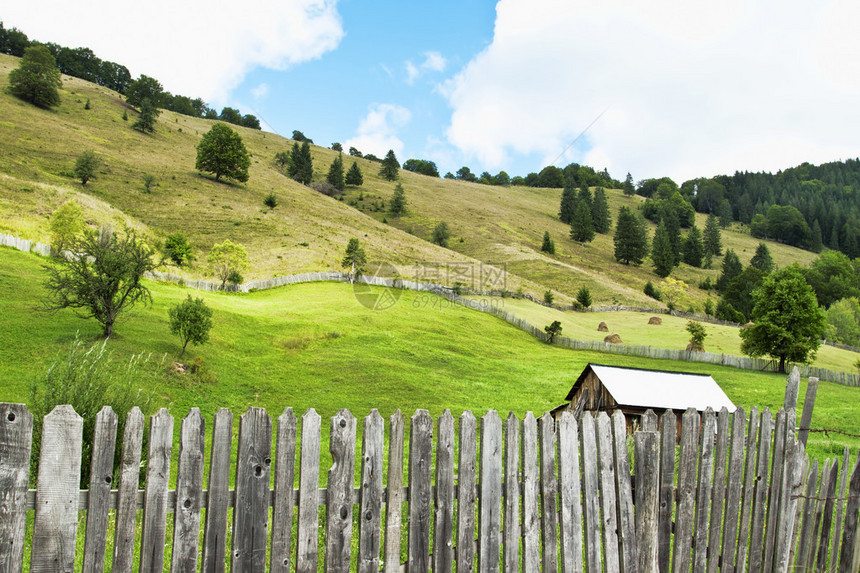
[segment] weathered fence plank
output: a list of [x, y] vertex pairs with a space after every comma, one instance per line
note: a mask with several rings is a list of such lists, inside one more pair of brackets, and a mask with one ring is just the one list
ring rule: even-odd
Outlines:
[[33, 424], [33, 417], [24, 404], [2, 403], [0, 407], [0, 573], [16, 573], [22, 570], [25, 543], [26, 511], [26, 498], [29, 475]]
[[[787, 409], [782, 409], [777, 413], [772, 464], [770, 478], [770, 487], [768, 500], [763, 563], [764, 573], [772, 571], [776, 543], [777, 525], [784, 482], [787, 421]], [[789, 378], [786, 396], [786, 403], [789, 398], [789, 390], [794, 372]]]
[[596, 432], [598, 451], [598, 472], [602, 520], [601, 525], [603, 534], [604, 560], [605, 570], [609, 573], [620, 571], [618, 530], [619, 530], [616, 495], [616, 482], [615, 469], [613, 460], [614, 456], [611, 422], [606, 412], [600, 412], [596, 418]]
[[[637, 551], [638, 559], [637, 564], [638, 570], [644, 573], [653, 573], [658, 571], [658, 531], [660, 483], [659, 478], [660, 468], [659, 436], [656, 431], [641, 431], [634, 434], [634, 455], [636, 482], [635, 522]], [[656, 429], [656, 424], [652, 426]]]
[[348, 573], [350, 566], [350, 554], [352, 535], [352, 525], [353, 505], [352, 498], [355, 469], [355, 449], [357, 421], [348, 410], [342, 409], [331, 419], [330, 430], [330, 451], [332, 459], [332, 465], [328, 473], [326, 493], [326, 508], [325, 553], [324, 564], [325, 570], [337, 573]]
[[790, 438], [791, 443], [786, 452], [786, 466], [784, 476], [783, 490], [780, 502], [780, 513], [778, 524], [774, 561], [774, 571], [788, 571], [791, 551], [791, 544], [796, 513], [797, 497], [800, 493], [802, 484], [801, 475], [805, 447], [792, 436]]
[[235, 505], [233, 511], [232, 554], [232, 572], [237, 573], [260, 571], [265, 569], [269, 510], [272, 431], [271, 419], [263, 408], [251, 407], [240, 416], [235, 481]]
[[[558, 421], [559, 461], [559, 481], [561, 512], [561, 540], [562, 572], [567, 573], [577, 573], [583, 571], [582, 550], [582, 516], [578, 430], [575, 418], [571, 412], [565, 410]], [[506, 572], [516, 570], [515, 566], [506, 568]]]
[[679, 477], [677, 509], [674, 536], [673, 563], [672, 573], [685, 573], [690, 570], [692, 542], [695, 522], [694, 516], [695, 510], [696, 488], [697, 459], [699, 436], [699, 413], [692, 408], [686, 411], [682, 418], [681, 447], [679, 466]]
[[[762, 545], [764, 531], [765, 507], [769, 489], [768, 480], [769, 457], [772, 433], [772, 416], [769, 409], [765, 408], [760, 417], [760, 424], [756, 471], [754, 479], [755, 485], [754, 503], [751, 524], [751, 530], [749, 550], [749, 573], [759, 573], [762, 569]], [[740, 571], [745, 570], [739, 561], [735, 568]]]
[[754, 405], [750, 411], [745, 444], [745, 456], [743, 485], [736, 554], [724, 555], [724, 561], [733, 561], [735, 571], [742, 571], [746, 569], [753, 505], [755, 496], [754, 491], [757, 463], [757, 447], [759, 435], [759, 423], [761, 418], [757, 409]]
[[799, 441], [805, 446], [807, 442], [812, 416], [819, 383], [818, 379], [814, 377], [809, 377], [808, 382], [798, 434]]
[[[504, 482], [504, 526], [503, 549], [503, 566], [505, 571], [519, 570], [520, 558], [520, 538], [521, 532], [519, 519], [520, 498], [519, 487], [520, 483], [519, 468], [520, 457], [519, 420], [511, 411], [505, 421]], [[449, 566], [445, 571], [451, 571]]]
[[103, 571], [105, 554], [111, 490], [118, 418], [109, 406], [106, 406], [97, 414], [92, 444], [92, 453], [84, 551], [82, 571], [89, 573]]
[[[475, 524], [476, 490], [477, 422], [473, 414], [469, 411], [464, 411], [459, 420], [458, 494], [457, 564], [457, 573], [472, 572], [474, 569], [475, 545]], [[535, 453], [537, 448], [535, 443]]]
[[824, 508], [826, 492], [829, 486], [829, 480], [831, 476], [832, 463], [830, 459], [827, 459], [823, 468], [814, 507], [810, 529], [811, 533], [809, 554], [806, 563], [802, 564], [808, 569], [812, 569], [816, 560], [817, 542], [821, 528], [821, 522]]
[[640, 430], [646, 432], [658, 432], [658, 417], [656, 413], [652, 409], [648, 409], [640, 418]]
[[[718, 531], [723, 530], [722, 545], [713, 547], [713, 553], [709, 555], [709, 573], [721, 570], [726, 573], [734, 571], [735, 556], [740, 513], [741, 491], [743, 485], [744, 453], [746, 420], [744, 409], [740, 407], [735, 410], [731, 418], [731, 432], [725, 501], [724, 522], [722, 526], [712, 519], [712, 533], [715, 526]], [[721, 410], [720, 416], [724, 415]]]
[[675, 459], [677, 427], [675, 413], [671, 410], [666, 410], [661, 417], [661, 431], [659, 488], [658, 539], [658, 568], [661, 573], [667, 573], [670, 569], [672, 539], [671, 535], [673, 526], [674, 490]]
[[112, 568], [117, 571], [130, 571], [132, 567], [136, 524], [137, 506], [137, 496], [139, 481], [141, 454], [144, 426], [144, 416], [138, 407], [133, 407], [129, 412], [126, 418], [122, 447], [122, 458], [119, 470], [117, 510], [115, 516], [115, 526]]
[[597, 573], [602, 570], [601, 551], [601, 536], [602, 526], [600, 517], [599, 496], [597, 442], [594, 418], [590, 412], [585, 412], [580, 420], [581, 456], [583, 472], [583, 481], [582, 490], [584, 507], [585, 545], [585, 571], [592, 573]]
[[714, 455], [713, 481], [710, 508], [710, 519], [708, 529], [707, 558], [707, 573], [717, 573], [720, 565], [721, 541], [721, 534], [723, 527], [723, 513], [727, 486], [726, 482], [727, 466], [728, 441], [730, 421], [730, 414], [724, 406], [717, 415], [717, 438]]
[[232, 502], [229, 486], [231, 459], [231, 445], [233, 433], [233, 414], [225, 408], [221, 408], [215, 413], [211, 442], [208, 483], [207, 504], [204, 532], [202, 570], [206, 573], [224, 573], [226, 566], [226, 540], [228, 517], [228, 510]]
[[542, 518], [541, 535], [543, 549], [542, 556], [542, 571], [558, 571], [558, 547], [557, 532], [558, 522], [556, 464], [556, 441], [555, 420], [548, 412], [538, 419], [540, 459], [541, 493], [541, 514]]
[[450, 572], [453, 564], [453, 548], [454, 526], [453, 520], [454, 500], [454, 444], [455, 430], [454, 419], [447, 408], [437, 421], [436, 474], [436, 517], [434, 531], [433, 570]]
[[411, 419], [409, 459], [409, 488], [408, 499], [409, 507], [408, 532], [407, 573], [424, 572], [430, 570], [430, 537], [433, 518], [433, 504], [431, 482], [432, 443], [433, 427], [432, 419], [427, 410], [418, 409]]
[[489, 410], [481, 419], [481, 447], [480, 484], [481, 492], [479, 504], [479, 572], [484, 573], [499, 571], [501, 530], [502, 490], [502, 421], [495, 410]]
[[390, 417], [389, 424], [389, 447], [387, 489], [386, 526], [383, 565], [385, 573], [400, 573], [400, 552], [403, 496], [402, 495], [405, 421], [401, 412], [398, 408]]
[[849, 483], [848, 498], [846, 506], [846, 517], [844, 525], [839, 564], [839, 573], [849, 573], [856, 572], [860, 563], [860, 527], [858, 527], [858, 517], [860, 517], [860, 455], [858, 455]]
[[847, 481], [850, 465], [850, 451], [847, 444], [844, 449], [842, 469], [838, 490], [836, 494], [838, 501], [836, 511], [836, 516], [834, 525], [830, 564], [829, 571], [836, 571], [838, 567], [839, 543], [841, 539], [842, 529], [844, 519], [845, 499], [847, 495]]
[[203, 489], [205, 434], [205, 424], [198, 408], [192, 408], [181, 423], [177, 475], [176, 502], [174, 512], [174, 522], [173, 545], [171, 556], [171, 572], [196, 572], [200, 531], [201, 510], [203, 503]]
[[717, 429], [716, 418], [713, 410], [709, 406], [702, 415], [699, 456], [699, 466], [698, 471], [693, 548], [693, 572], [702, 573], [707, 569], [707, 552], [709, 540], [709, 510], [711, 505], [714, 465], [714, 438]]
[[836, 489], [838, 481], [839, 463], [837, 457], [832, 464], [830, 474], [827, 480], [827, 487], [825, 491], [825, 498], [820, 536], [818, 540], [812, 540], [817, 543], [817, 556], [815, 562], [815, 567], [817, 571], [822, 571], [826, 569], [827, 559], [827, 554], [830, 544], [830, 538], [834, 508], [834, 498], [836, 494]]
[[362, 458], [359, 523], [359, 547], [357, 568], [360, 573], [378, 572], [380, 568], [381, 526], [382, 521], [383, 485], [384, 421], [375, 408], [364, 420], [362, 443]]
[[635, 530], [635, 520], [631, 479], [630, 462], [628, 455], [627, 444], [626, 418], [620, 410], [616, 410], [611, 417], [612, 434], [614, 454], [614, 469], [616, 480], [615, 494], [616, 498], [618, 533], [620, 548], [620, 571], [627, 573], [638, 573], [637, 548]]
[[796, 558], [798, 569], [805, 570], [810, 559], [810, 554], [813, 548], [812, 533], [812, 529], [816, 500], [814, 500], [818, 475], [818, 461], [814, 460], [808, 473], [803, 507], [802, 520], [802, 525], [800, 529], [799, 543]]
[[297, 427], [297, 421], [292, 409], [288, 406], [277, 419], [273, 510], [272, 525], [272, 535], [270, 555], [270, 572], [288, 573], [292, 560], [291, 550], [292, 542], [292, 527], [294, 508], [293, 488], [295, 473], [295, 462]]
[[538, 442], [537, 422], [531, 411], [527, 412], [523, 421], [523, 543], [524, 559], [523, 564], [525, 573], [535, 573], [540, 571], [540, 524]]
[[318, 565], [318, 532], [319, 510], [317, 495], [319, 482], [320, 460], [320, 440], [321, 418], [312, 407], [302, 416], [299, 490], [299, 502], [297, 532], [297, 548], [296, 567], [297, 573], [316, 573]]
[[168, 506], [168, 485], [170, 474], [170, 468], [174, 419], [163, 407], [150, 420], [149, 448], [148, 452], [143, 522], [141, 537], [140, 562], [140, 573], [159, 573], [163, 570], [166, 527], [166, 517]]

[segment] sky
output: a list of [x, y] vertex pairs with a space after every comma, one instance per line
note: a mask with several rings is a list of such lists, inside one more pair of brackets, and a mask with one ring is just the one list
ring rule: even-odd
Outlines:
[[737, 171], [774, 171], [807, 161], [815, 164], [860, 156], [860, 3], [848, 1], [768, 0], [652, 0], [646, 3], [616, 0], [437, 0], [433, 2], [374, 0], [246, 0], [242, 3], [151, 0], [146, 4], [88, 0], [86, 7], [63, 0], [30, 0], [3, 6], [0, 16], [6, 27], [18, 27], [34, 39], [90, 48], [101, 58], [126, 65], [135, 78], [142, 73], [156, 78], [171, 92], [204, 99], [213, 107], [231, 106], [260, 117], [265, 129], [289, 137], [296, 128], [325, 147], [336, 141], [382, 157], [391, 148], [401, 162], [413, 157], [435, 161], [443, 174], [468, 165], [472, 171], [524, 175], [551, 164], [562, 166], [572, 162], [605, 168], [617, 179], [671, 176], [676, 181]]

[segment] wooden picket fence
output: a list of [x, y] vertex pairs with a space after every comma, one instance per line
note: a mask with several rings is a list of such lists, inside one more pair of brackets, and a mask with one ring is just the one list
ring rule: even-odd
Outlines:
[[[83, 571], [103, 571], [111, 512], [115, 522], [110, 559], [114, 571], [255, 571], [449, 571], [684, 572], [749, 571], [755, 573], [793, 570], [856, 573], [860, 568], [860, 455], [849, 478], [848, 449], [842, 462], [828, 460], [821, 469], [803, 453], [807, 432], [796, 432], [795, 409], [799, 376], [791, 376], [784, 408], [774, 417], [769, 410], [685, 412], [677, 435], [676, 414], [646, 412], [631, 438], [623, 414], [533, 416], [501, 418], [491, 409], [478, 421], [468, 410], [456, 421], [448, 410], [434, 421], [425, 409], [411, 416], [407, 449], [405, 419], [398, 410], [389, 418], [387, 460], [384, 465], [385, 422], [376, 409], [364, 418], [360, 452], [357, 459], [357, 419], [345, 409], [330, 419], [330, 464], [325, 489], [320, 489], [321, 417], [311, 408], [298, 420], [289, 407], [278, 417], [274, 435], [270, 415], [259, 407], [240, 415], [233, 490], [230, 486], [234, 415], [222, 408], [214, 416], [205, 490], [205, 423], [196, 407], [181, 421], [177, 457], [173, 457], [174, 419], [164, 408], [150, 418], [145, 488], [138, 489], [144, 418], [137, 408], [129, 412], [122, 441], [117, 487], [112, 489], [117, 416], [107, 407], [98, 414], [93, 437], [91, 481], [88, 490], [79, 490], [83, 421], [70, 406], [59, 406], [44, 419], [36, 490], [28, 490], [33, 417], [22, 404], [0, 404], [0, 572], [20, 572], [28, 549], [31, 571], [74, 571], [80, 509], [85, 511]], [[227, 547], [229, 511], [232, 507], [231, 546]], [[142, 509], [142, 526], [136, 542], [135, 522]], [[319, 533], [324, 530], [324, 552], [318, 553]], [[179, 465], [171, 490], [171, 462]], [[27, 514], [32, 511], [32, 530], [27, 532]], [[401, 549], [401, 533], [407, 532], [406, 548]], [[171, 518], [173, 539], [166, 538]], [[409, 460], [404, 478], [404, 450]]]

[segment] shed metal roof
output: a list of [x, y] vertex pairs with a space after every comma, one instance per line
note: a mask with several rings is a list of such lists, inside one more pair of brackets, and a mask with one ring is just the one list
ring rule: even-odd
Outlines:
[[589, 364], [580, 376], [567, 398], [571, 400], [577, 388], [581, 384], [590, 368], [619, 405], [652, 408], [656, 410], [672, 409], [683, 410], [692, 407], [700, 411], [710, 407], [717, 411], [725, 407], [730, 411], [734, 411], [736, 407], [710, 375], [690, 373], [649, 370]]

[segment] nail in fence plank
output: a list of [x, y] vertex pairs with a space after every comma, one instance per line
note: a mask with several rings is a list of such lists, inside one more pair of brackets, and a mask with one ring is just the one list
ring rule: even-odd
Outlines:
[[359, 531], [359, 550], [357, 568], [360, 573], [379, 571], [379, 559], [381, 543], [381, 518], [383, 498], [383, 471], [384, 421], [375, 408], [364, 420], [362, 450]]
[[312, 407], [302, 416], [302, 432], [301, 439], [299, 511], [297, 531], [297, 541], [298, 545], [296, 565], [298, 573], [316, 573], [318, 564], [318, 521], [319, 517], [318, 494], [320, 463], [320, 440], [321, 418]]
[[726, 495], [726, 483], [729, 428], [731, 422], [730, 414], [724, 406], [717, 415], [716, 442], [713, 459], [713, 480], [711, 488], [710, 515], [709, 519], [707, 547], [706, 552], [708, 573], [717, 573], [720, 567], [721, 535], [723, 528], [723, 513]]
[[292, 525], [294, 509], [293, 487], [294, 483], [295, 461], [297, 426], [297, 421], [291, 407], [286, 407], [277, 421], [274, 490], [271, 551], [270, 556], [270, 572], [289, 572], [292, 559], [291, 552], [292, 534]]
[[695, 409], [689, 408], [682, 417], [681, 452], [679, 464], [679, 479], [677, 509], [674, 535], [673, 562], [673, 573], [689, 572], [691, 560], [691, 546], [693, 537], [696, 488], [696, 480], [699, 434], [699, 414]]
[[799, 426], [798, 438], [801, 443], [806, 446], [811, 421], [819, 382], [818, 378], [810, 377], [808, 381], [807, 389]]
[[33, 423], [33, 417], [24, 404], [1, 403], [0, 408], [0, 572], [5, 573], [22, 571], [26, 521], [26, 500], [29, 478]]
[[799, 545], [797, 553], [796, 560], [799, 569], [805, 569], [810, 559], [810, 554], [813, 548], [812, 531], [815, 507], [815, 493], [818, 474], [818, 461], [814, 460], [808, 474], [804, 500], [802, 525], [800, 530]]
[[[774, 571], [787, 571], [791, 552], [791, 544], [795, 523], [797, 497], [801, 492], [802, 481], [801, 472], [803, 464], [804, 450], [803, 446], [793, 436], [789, 439], [791, 443], [786, 452], [786, 467], [784, 477], [783, 489], [780, 504], [780, 511], [774, 560]], [[826, 556], [827, 547], [825, 542], [824, 552]], [[834, 482], [837, 477], [834, 473]]]
[[539, 499], [539, 478], [537, 422], [532, 413], [528, 411], [523, 421], [523, 536], [524, 540], [523, 547], [524, 558], [523, 563], [525, 573], [534, 573], [540, 570], [540, 526]]
[[386, 528], [384, 554], [384, 573], [400, 573], [400, 549], [403, 495], [402, 496], [403, 473], [404, 437], [405, 420], [399, 408], [390, 416], [388, 469], [386, 517]]
[[555, 421], [551, 414], [546, 413], [538, 419], [538, 425], [540, 444], [541, 504], [542, 512], [542, 519], [541, 536], [543, 547], [543, 571], [558, 571], [558, 550], [557, 539], [558, 513], [556, 498], [557, 489], [556, 470], [556, 444]]
[[197, 563], [202, 501], [202, 490], [204, 467], [205, 425], [198, 408], [191, 408], [190, 412], [181, 422], [177, 475], [176, 502], [174, 513], [173, 549], [171, 555], [171, 572], [194, 572], [197, 568]]
[[674, 485], [677, 420], [673, 410], [666, 410], [661, 417], [661, 431], [660, 462], [658, 510], [658, 568], [661, 573], [667, 573], [670, 569], [672, 540], [674, 497]]
[[430, 536], [433, 517], [431, 475], [433, 422], [427, 410], [418, 409], [411, 419], [410, 434], [408, 512], [408, 540], [407, 573], [424, 572], [430, 570]]
[[233, 414], [225, 408], [220, 408], [214, 416], [207, 488], [208, 492], [203, 547], [202, 570], [206, 573], [223, 573], [226, 567], [226, 539], [228, 516], [228, 509], [232, 503], [229, 487], [229, 472], [231, 464], [231, 451], [233, 431]]
[[583, 490], [585, 539], [585, 571], [592, 573], [598, 573], [602, 570], [601, 551], [601, 537], [602, 526], [600, 517], [598, 473], [597, 444], [595, 429], [595, 420], [590, 412], [585, 412], [580, 420], [581, 456], [583, 472]]
[[839, 542], [841, 539], [842, 527], [844, 518], [845, 498], [847, 495], [847, 481], [850, 465], [850, 451], [848, 446], [845, 446], [843, 457], [842, 470], [837, 495], [836, 517], [834, 523], [834, 527], [830, 564], [829, 571], [836, 571], [838, 566]]
[[122, 445], [122, 460], [119, 470], [118, 495], [114, 540], [112, 569], [118, 571], [131, 571], [134, 553], [137, 507], [137, 496], [139, 481], [141, 454], [144, 426], [144, 417], [139, 408], [133, 407], [127, 414]]
[[481, 419], [481, 448], [480, 481], [481, 493], [479, 503], [479, 571], [484, 572], [499, 571], [501, 527], [502, 458], [502, 421], [495, 410], [488, 410]]
[[[561, 539], [562, 571], [566, 573], [581, 572], [583, 568], [582, 553], [582, 516], [579, 449], [579, 439], [576, 419], [570, 411], [566, 411], [561, 414], [558, 424], [560, 491], [561, 515]], [[516, 570], [516, 566], [505, 570]]]
[[505, 423], [505, 451], [504, 455], [505, 473], [504, 521], [503, 556], [504, 571], [513, 571], [518, 570], [520, 562], [519, 558], [520, 538], [521, 533], [519, 519], [520, 496], [519, 489], [519, 465], [520, 459], [519, 420], [514, 413], [510, 412]]
[[634, 457], [636, 481], [635, 524], [637, 552], [638, 558], [637, 563], [638, 571], [649, 573], [658, 571], [658, 537], [659, 493], [660, 489], [659, 474], [660, 453], [659, 448], [659, 434], [655, 431], [639, 431], [634, 434]]
[[433, 571], [441, 571], [450, 572], [453, 564], [453, 546], [454, 528], [453, 517], [454, 495], [454, 442], [455, 430], [454, 419], [447, 408], [437, 421], [438, 432], [436, 454], [436, 517], [434, 531], [434, 548], [433, 552], [434, 564]]
[[68, 405], [55, 407], [43, 420], [36, 500], [36, 506], [31, 551], [31, 571], [73, 571], [74, 567], [82, 445], [83, 419]]
[[834, 507], [834, 500], [838, 479], [839, 467], [838, 458], [832, 463], [830, 474], [827, 480], [827, 487], [825, 491], [826, 498], [824, 504], [823, 517], [820, 536], [818, 540], [814, 540], [817, 544], [817, 555], [815, 566], [817, 571], [821, 571], [825, 570], [827, 561], [827, 554], [829, 546]]
[[109, 511], [117, 426], [118, 424], [117, 416], [109, 406], [104, 406], [97, 416], [93, 436], [89, 491], [86, 518], [86, 530], [82, 571], [87, 572], [101, 572], [104, 568], [104, 562]]
[[[768, 479], [769, 455], [771, 447], [771, 441], [773, 430], [772, 416], [769, 409], [765, 408], [760, 418], [760, 427], [756, 471], [754, 479], [755, 483], [755, 489], [749, 550], [749, 573], [759, 573], [762, 569], [762, 545], [764, 529], [765, 507], [768, 494]], [[743, 571], [739, 561], [737, 569]]]
[[233, 512], [232, 551], [232, 571], [236, 573], [263, 571], [265, 567], [270, 490], [272, 428], [271, 419], [264, 408], [251, 407], [240, 416], [235, 481], [235, 504]]
[[163, 407], [155, 415], [150, 417], [150, 429], [146, 479], [146, 490], [144, 496], [144, 509], [140, 557], [140, 573], [163, 571], [166, 524], [166, 517], [168, 506], [168, 491], [174, 419]]
[[705, 572], [707, 567], [707, 551], [709, 539], [709, 514], [713, 485], [714, 461], [714, 437], [716, 433], [716, 418], [713, 410], [709, 406], [702, 415], [702, 423], [700, 439], [700, 458], [698, 471], [693, 552], [693, 571], [698, 572]]
[[332, 458], [332, 465], [328, 473], [326, 493], [327, 518], [326, 523], [324, 567], [326, 571], [345, 573], [349, 571], [352, 533], [352, 522], [353, 506], [352, 499], [355, 465], [356, 420], [348, 410], [342, 409], [331, 419], [330, 430], [330, 450]]
[[[767, 516], [767, 527], [765, 535], [763, 566], [766, 573], [772, 571], [777, 529], [777, 522], [779, 513], [785, 467], [785, 458], [787, 423], [787, 412], [784, 408], [777, 413], [773, 455], [770, 479], [770, 491], [768, 499]], [[794, 375], [794, 370], [789, 378], [789, 388]], [[788, 390], [786, 399], [788, 401]]]
[[615, 463], [617, 518], [620, 549], [620, 570], [629, 573], [638, 573], [637, 550], [635, 531], [635, 521], [630, 466], [627, 448], [626, 418], [620, 410], [616, 410], [611, 418], [612, 434], [614, 445], [614, 459]]
[[860, 455], [858, 455], [850, 480], [846, 510], [846, 516], [840, 553], [839, 573], [849, 573], [856, 572], [860, 563], [860, 544], [857, 543], [860, 536], [860, 528], [858, 528], [858, 519], [860, 512]]
[[[727, 562], [733, 562], [735, 571], [742, 571], [746, 569], [749, 534], [753, 509], [755, 477], [756, 471], [758, 434], [760, 418], [757, 407], [751, 407], [744, 449], [746, 457], [745, 461], [739, 527], [737, 538], [737, 553], [724, 553], [723, 559], [727, 571], [731, 571]], [[736, 410], [736, 416], [740, 415]]]
[[[722, 490], [722, 482], [715, 478], [714, 506], [712, 510], [711, 533], [717, 532], [716, 545], [710, 544], [709, 555], [709, 573], [714, 573], [719, 570], [728, 573], [734, 571], [734, 560], [738, 531], [741, 491], [743, 480], [744, 444], [746, 421], [744, 410], [739, 406], [731, 417], [731, 433], [728, 468], [725, 485], [725, 501], [724, 522], [721, 524], [719, 519], [714, 520], [714, 511], [723, 510], [717, 504], [718, 493]], [[719, 453], [715, 476], [719, 475], [725, 456]], [[724, 408], [720, 413], [718, 433], [722, 429], [724, 411], [728, 420], [728, 412]], [[723, 529], [722, 546], [719, 545], [719, 531]], [[718, 440], [718, 452], [721, 448]]]

